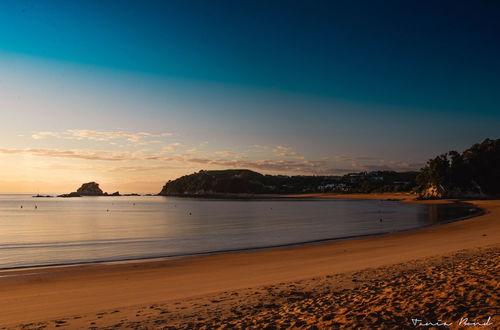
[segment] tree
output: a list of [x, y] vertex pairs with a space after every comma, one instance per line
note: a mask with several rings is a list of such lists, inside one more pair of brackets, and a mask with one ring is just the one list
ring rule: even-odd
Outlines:
[[466, 194], [471, 193], [483, 193], [491, 195], [495, 195], [500, 194], [500, 139], [493, 140], [489, 139], [485, 139], [482, 143], [476, 144], [466, 150], [461, 154], [456, 151], [451, 151], [445, 154], [440, 155], [428, 161], [427, 164], [421, 171], [417, 178], [418, 190], [421, 192], [430, 187], [441, 187], [448, 192], [452, 191], [456, 193]]

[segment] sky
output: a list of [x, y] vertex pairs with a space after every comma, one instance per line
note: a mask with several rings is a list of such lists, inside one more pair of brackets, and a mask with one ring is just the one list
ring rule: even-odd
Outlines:
[[268, 174], [340, 175], [351, 172], [378, 170], [406, 171], [420, 169], [429, 158], [450, 150], [461, 151], [486, 138], [500, 138], [500, 4], [495, 1], [143, 1], [0, 1], [0, 193], [46, 193], [75, 191], [82, 182], [97, 181], [105, 191], [157, 193], [166, 181], [204, 169], [248, 168]]

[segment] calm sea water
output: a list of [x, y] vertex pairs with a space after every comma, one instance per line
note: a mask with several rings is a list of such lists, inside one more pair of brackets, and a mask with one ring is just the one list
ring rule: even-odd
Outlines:
[[154, 196], [124, 197], [39, 198], [23, 195], [0, 195], [0, 268], [7, 268], [31, 266], [176, 256], [275, 246], [319, 240], [357, 236], [395, 231], [419, 227], [468, 215], [470, 211], [467, 207], [408, 205], [390, 201], [368, 200], [240, 200], [189, 199]]

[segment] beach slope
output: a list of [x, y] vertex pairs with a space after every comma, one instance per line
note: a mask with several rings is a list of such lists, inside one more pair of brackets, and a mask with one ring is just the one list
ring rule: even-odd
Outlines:
[[[16, 270], [0, 272], [0, 306], [1, 310], [0, 327], [17, 327], [21, 324], [35, 328], [41, 325], [52, 327], [67, 326], [71, 328], [106, 327], [163, 327], [169, 324], [180, 325], [203, 321], [194, 316], [218, 310], [213, 322], [245, 318], [250, 311], [225, 309], [218, 305], [229, 296], [249, 296], [240, 303], [253, 302], [250, 298], [266, 292], [267, 297], [281, 296], [291, 298], [294, 313], [308, 315], [307, 308], [315, 308], [328, 302], [327, 294], [335, 291], [334, 287], [343, 290], [354, 290], [352, 280], [358, 278], [375, 279], [368, 271], [400, 264], [395, 271], [375, 271], [383, 287], [393, 288], [395, 283], [401, 286], [407, 283], [397, 271], [409, 266], [411, 261], [426, 266], [428, 262], [446, 265], [445, 260], [452, 260], [458, 251], [464, 250], [460, 263], [478, 269], [467, 278], [466, 267], [456, 274], [458, 268], [448, 268], [452, 271], [432, 271], [419, 277], [409, 277], [408, 285], [425, 285], [425, 278], [429, 278], [431, 283], [437, 275], [441, 282], [457, 283], [465, 296], [470, 293], [472, 301], [481, 289], [488, 290], [496, 282], [490, 276], [498, 276], [498, 251], [500, 240], [500, 201], [470, 201], [486, 211], [483, 215], [461, 221], [403, 232], [364, 238], [267, 250], [194, 257], [183, 259]], [[310, 292], [304, 297], [290, 295], [290, 284], [300, 281], [308, 288], [298, 292]], [[491, 296], [484, 295], [476, 299], [483, 304], [481, 318], [491, 311]], [[376, 302], [378, 293], [367, 287], [362, 303]], [[330, 312], [323, 322], [352, 322], [356, 319], [338, 319]], [[274, 310], [272, 298], [259, 308], [265, 312]], [[259, 318], [266, 324], [277, 324], [279, 317]], [[434, 295], [442, 291], [439, 286], [431, 285], [427, 288]], [[320, 322], [311, 318], [311, 322], [304, 320], [294, 326], [304, 326]], [[176, 311], [187, 313], [175, 318], [165, 316]], [[400, 310], [408, 308], [409, 301], [403, 301]], [[409, 196], [397, 195], [397, 199], [410, 200]], [[415, 299], [415, 303], [424, 304], [431, 301]], [[370, 198], [394, 198], [390, 194]], [[459, 312], [451, 311], [449, 316], [458, 317]], [[349, 310], [349, 305], [339, 305], [338, 308]], [[418, 267], [410, 267], [408, 272], [416, 272]], [[379, 297], [393, 299], [397, 294]], [[262, 324], [256, 321], [255, 327], [261, 328]], [[373, 322], [382, 322], [373, 315]], [[382, 307], [385, 299], [377, 303]], [[487, 263], [493, 258], [497, 263]], [[191, 319], [180, 317], [190, 315]], [[326, 317], [321, 314], [314, 317]]]

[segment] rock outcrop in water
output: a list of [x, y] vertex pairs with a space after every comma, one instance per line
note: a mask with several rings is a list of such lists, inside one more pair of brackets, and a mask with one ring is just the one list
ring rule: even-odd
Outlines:
[[87, 182], [89, 183], [85, 183], [79, 188], [78, 188], [76, 192], [72, 192], [68, 194], [59, 195], [58, 197], [72, 197], [93, 196], [121, 196], [119, 192], [118, 191], [111, 194], [106, 193], [108, 192], [103, 192], [100, 188], [98, 183], [94, 182]]
[[82, 197], [82, 196], [75, 192], [71, 192], [71, 193], [59, 195], [56, 197], [66, 197], [64, 198], [73, 197]]
[[90, 182], [88, 183], [83, 183], [81, 187], [77, 189], [76, 193], [82, 196], [103, 196], [106, 194], [99, 188], [99, 184], [95, 182]]

